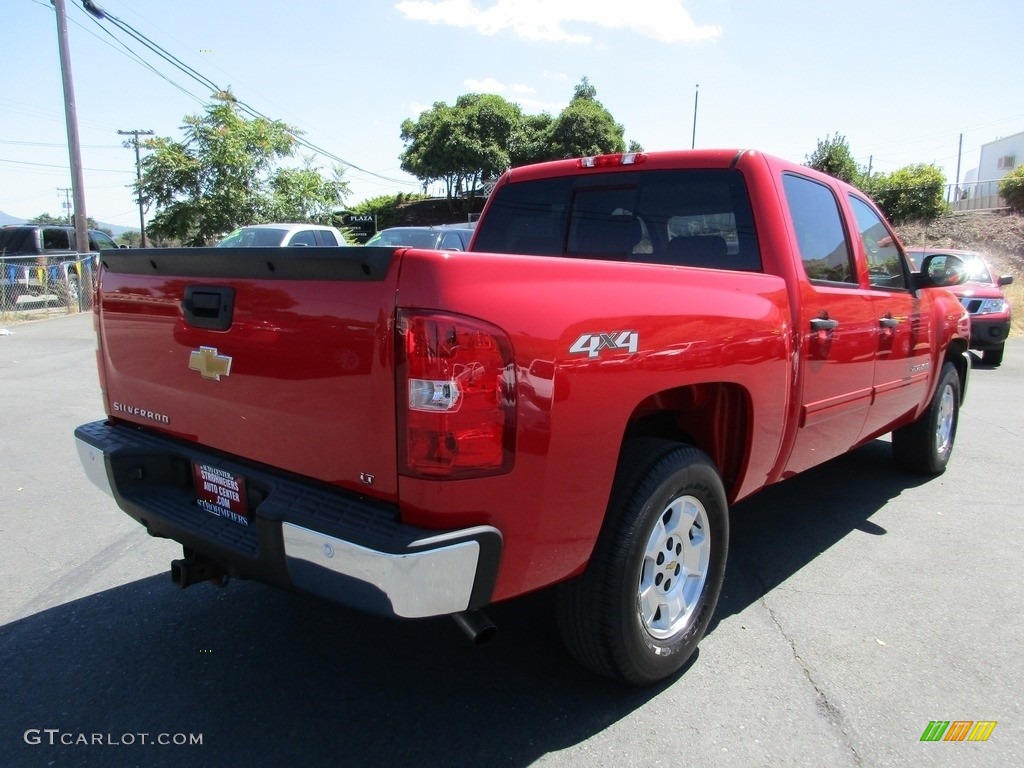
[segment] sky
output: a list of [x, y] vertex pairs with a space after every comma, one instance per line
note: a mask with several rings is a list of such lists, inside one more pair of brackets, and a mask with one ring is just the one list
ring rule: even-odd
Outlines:
[[[243, 0], [96, 0], [97, 5], [202, 76], [268, 117], [283, 120], [336, 159], [314, 154], [311, 161], [328, 176], [339, 158], [347, 164], [348, 206], [381, 194], [420, 191], [419, 181], [400, 170], [400, 124], [437, 102], [451, 103], [470, 92], [498, 93], [530, 114], [559, 114], [584, 76], [630, 140], [652, 150], [722, 147], [755, 149], [803, 163], [822, 139], [844, 135], [858, 164], [885, 173], [912, 163], [935, 163], [951, 183], [978, 165], [981, 144], [1024, 131], [1024, 79], [1020, 76], [1019, 51], [1024, 5], [1017, 0], [970, 3], [941, 0], [867, 0], [842, 4], [811, 0], [416, 0], [357, 2], [310, 0], [264, 3]], [[135, 156], [118, 131], [147, 130], [179, 140], [184, 116], [202, 113], [212, 91], [127, 35], [109, 19], [97, 20], [76, 0], [65, 0], [88, 215], [102, 222], [137, 228], [140, 214], [130, 186], [135, 176]], [[0, 79], [0, 210], [12, 216], [61, 215], [71, 187], [56, 18], [49, 0], [0, 0]]]

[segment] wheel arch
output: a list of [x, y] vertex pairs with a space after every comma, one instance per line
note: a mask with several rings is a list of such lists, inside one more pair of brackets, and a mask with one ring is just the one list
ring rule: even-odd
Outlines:
[[630, 440], [642, 437], [657, 437], [691, 445], [701, 450], [709, 456], [720, 474], [730, 500], [734, 499], [746, 468], [750, 449], [753, 404], [749, 392], [739, 384], [727, 382], [711, 382], [683, 386], [652, 394], [639, 403], [630, 416], [624, 432], [620, 452]]
[[943, 363], [948, 362], [952, 363], [956, 369], [960, 383], [960, 405], [965, 402], [971, 370], [971, 362], [968, 351], [968, 342], [961, 338], [952, 339], [945, 352]]

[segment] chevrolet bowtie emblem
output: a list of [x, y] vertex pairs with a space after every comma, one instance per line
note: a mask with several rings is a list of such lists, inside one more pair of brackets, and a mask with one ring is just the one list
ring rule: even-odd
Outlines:
[[198, 350], [191, 351], [189, 361], [189, 369], [197, 371], [206, 379], [220, 380], [221, 376], [229, 376], [232, 360], [231, 356], [220, 355], [216, 347], [201, 346]]

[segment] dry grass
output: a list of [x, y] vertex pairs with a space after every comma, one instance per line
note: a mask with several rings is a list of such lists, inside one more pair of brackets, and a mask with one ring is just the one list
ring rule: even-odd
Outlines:
[[1014, 275], [1015, 282], [1004, 288], [1004, 292], [1012, 307], [1012, 315], [1010, 337], [1017, 337], [1024, 336], [1024, 276], [1020, 275]]

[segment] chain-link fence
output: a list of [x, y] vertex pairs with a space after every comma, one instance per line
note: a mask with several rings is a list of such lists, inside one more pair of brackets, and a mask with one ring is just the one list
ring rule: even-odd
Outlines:
[[95, 253], [24, 257], [0, 255], [0, 314], [4, 315], [46, 312], [73, 313], [91, 309], [99, 254]]

